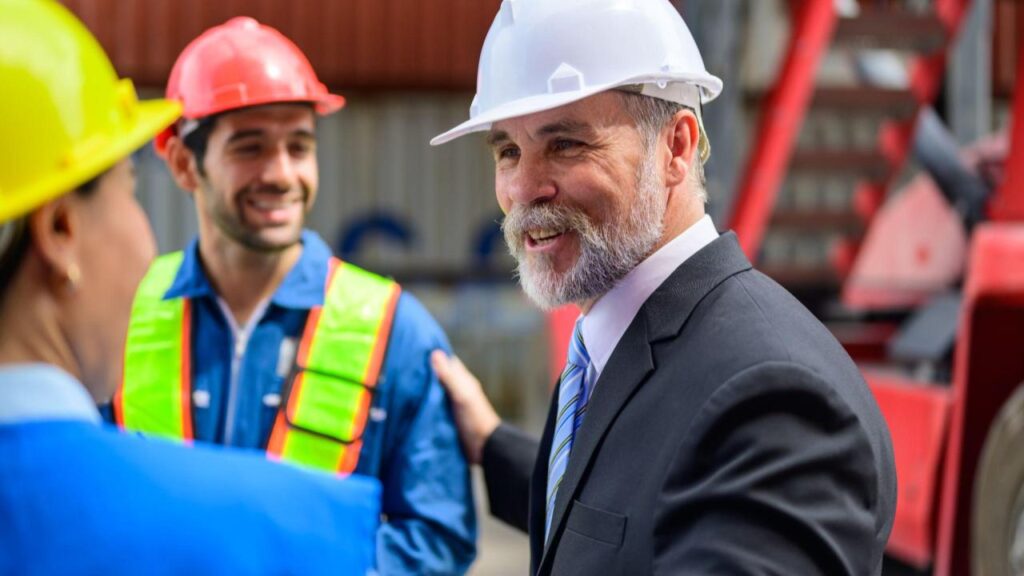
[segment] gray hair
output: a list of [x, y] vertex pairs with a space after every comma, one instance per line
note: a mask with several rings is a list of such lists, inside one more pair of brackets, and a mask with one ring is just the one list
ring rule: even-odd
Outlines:
[[[660, 132], [679, 111], [686, 109], [697, 112], [686, 106], [666, 100], [636, 93], [626, 90], [618, 91], [622, 96], [626, 111], [634, 122], [644, 141], [645, 148], [649, 153], [653, 148]], [[691, 183], [695, 192], [703, 203], [707, 202], [706, 182], [703, 163], [698, 152], [693, 160], [690, 172], [692, 176]], [[702, 132], [699, 138], [707, 138]]]

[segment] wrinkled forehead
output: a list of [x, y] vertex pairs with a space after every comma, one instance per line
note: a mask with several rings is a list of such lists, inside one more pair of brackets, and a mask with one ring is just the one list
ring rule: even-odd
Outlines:
[[633, 120], [628, 114], [622, 95], [612, 91], [608, 91], [552, 109], [502, 120], [494, 123], [489, 130], [487, 140], [490, 144], [502, 139], [527, 137], [533, 139], [537, 139], [554, 135], [582, 135], [593, 134], [613, 127], [634, 126]]

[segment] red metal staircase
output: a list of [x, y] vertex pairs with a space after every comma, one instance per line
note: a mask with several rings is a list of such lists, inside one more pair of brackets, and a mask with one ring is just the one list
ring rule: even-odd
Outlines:
[[[907, 160], [919, 111], [935, 99], [945, 70], [946, 55], [970, 0], [933, 0], [930, 11], [911, 11], [904, 2], [861, 2], [856, 16], [839, 15], [835, 0], [795, 0], [790, 3], [792, 15], [791, 33], [780, 71], [761, 108], [760, 119], [728, 227], [736, 231], [746, 253], [764, 271], [798, 294], [835, 295], [850, 270], [865, 232]], [[819, 66], [828, 54], [854, 59], [877, 49], [896, 50], [906, 65], [906, 86], [882, 87], [856, 82], [831, 85], [818, 80]]]
[[[791, 3], [791, 34], [779, 73], [762, 106], [759, 123], [728, 227], [736, 231], [742, 247], [759, 268], [803, 298], [812, 308], [837, 302], [868, 230], [909, 158], [918, 118], [937, 96], [946, 68], [946, 54], [970, 4], [969, 0], [932, 0], [929, 11], [911, 11], [907, 2], [860, 2], [856, 15], [840, 15], [836, 0], [796, 0]], [[931, 386], [889, 373], [864, 372], [891, 427], [899, 475], [899, 501], [888, 553], [917, 568], [948, 564], [948, 557], [936, 564], [940, 475], [952, 401], [948, 387]], [[838, 86], [820, 78], [821, 63], [874, 57], [879, 49], [897, 51], [896, 61], [903, 64], [902, 82], [890, 86], [867, 83], [854, 73]], [[886, 346], [897, 327], [896, 322], [848, 322], [830, 327], [857, 360], [880, 361], [886, 354]], [[872, 298], [869, 291], [850, 290], [848, 282], [843, 295], [844, 304], [870, 308], [885, 299]]]

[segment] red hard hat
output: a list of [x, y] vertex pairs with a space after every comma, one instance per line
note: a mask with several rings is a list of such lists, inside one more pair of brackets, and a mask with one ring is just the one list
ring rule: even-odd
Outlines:
[[[318, 79], [309, 61], [295, 44], [275, 29], [264, 25], [249, 17], [236, 17], [221, 25], [211, 28], [187, 45], [175, 63], [168, 82], [166, 96], [183, 104], [183, 119], [197, 119], [237, 108], [283, 102], [311, 102], [319, 114], [329, 114], [341, 108], [345, 102], [343, 97], [330, 93]], [[170, 136], [178, 129], [173, 125], [156, 137], [156, 149], [162, 153]]]

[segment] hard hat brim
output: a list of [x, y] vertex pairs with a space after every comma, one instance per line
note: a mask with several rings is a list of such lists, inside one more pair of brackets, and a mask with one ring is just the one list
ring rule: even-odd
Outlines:
[[[437, 136], [430, 141], [431, 146], [437, 146], [471, 133], [489, 130], [495, 122], [511, 119], [557, 108], [621, 86], [654, 82], [665, 82], [663, 78], [653, 79], [643, 77], [563, 93], [545, 94], [515, 100], [496, 107], [478, 115]], [[682, 78], [667, 80], [669, 82], [689, 82], [699, 85], [701, 92], [701, 103], [706, 104], [718, 96], [722, 89], [722, 80], [709, 74], [699, 78]]]
[[[190, 116], [187, 111], [183, 112], [183, 118], [197, 119], [209, 116], [247, 108], [275, 104], [300, 103], [312, 105], [317, 115], [326, 116], [334, 113], [345, 107], [347, 101], [343, 96], [327, 92], [322, 98], [308, 99], [283, 100], [270, 98], [240, 107], [228, 106], [203, 115]], [[178, 129], [174, 123], [154, 135], [154, 147], [158, 155], [164, 156], [166, 151], [167, 143], [171, 137], [177, 135]]]
[[99, 175], [142, 146], [179, 117], [182, 108], [179, 103], [166, 100], [150, 100], [137, 103], [130, 123], [119, 133], [100, 136], [90, 154], [77, 157], [70, 157], [60, 166], [55, 166], [52, 172], [20, 190], [7, 191], [5, 202], [0, 207], [0, 223], [22, 216], [51, 200], [69, 192]]

